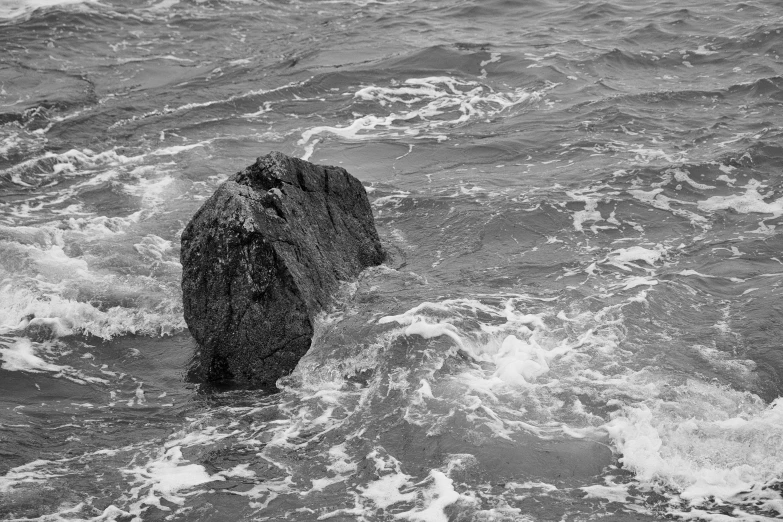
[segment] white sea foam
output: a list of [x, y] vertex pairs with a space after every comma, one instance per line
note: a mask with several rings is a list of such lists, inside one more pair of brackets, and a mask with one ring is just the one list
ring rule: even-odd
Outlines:
[[385, 196], [375, 198], [372, 202], [372, 206], [377, 208], [389, 205], [390, 206], [398, 207], [402, 204], [402, 200], [407, 198], [412, 194], [407, 191], [395, 191], [395, 193]]
[[[426, 338], [445, 336], [452, 340], [452, 348], [443, 353], [448, 357], [458, 349], [475, 361], [485, 363], [494, 370], [467, 371], [447, 382], [424, 379], [417, 387], [403, 386], [410, 398], [406, 421], [428, 427], [433, 421], [430, 398], [441, 404], [451, 404], [450, 408], [464, 409], [468, 419], [477, 425], [483, 425], [497, 437], [509, 439], [514, 432], [525, 431], [546, 438], [556, 433], [585, 436], [574, 429], [552, 422], [552, 416], [565, 405], [548, 397], [547, 386], [578, 377], [562, 369], [577, 370], [578, 366], [572, 366], [584, 356], [597, 350], [603, 353], [614, 353], [617, 339], [612, 335], [596, 335], [589, 330], [574, 339], [557, 338], [545, 323], [546, 316], [524, 311], [524, 299], [508, 299], [500, 306], [491, 306], [475, 300], [451, 300], [438, 303], [424, 303], [400, 315], [381, 318], [378, 322], [383, 324], [396, 323], [404, 326], [397, 331], [400, 335], [416, 335]], [[496, 318], [492, 325], [483, 320], [479, 331], [463, 330], [463, 320], [470, 322], [477, 312]], [[521, 390], [534, 395], [539, 402], [535, 413], [515, 402]], [[576, 414], [589, 424], [596, 423], [589, 413], [571, 408], [569, 415]], [[578, 318], [565, 319], [570, 322], [584, 324], [596, 316], [589, 314]], [[515, 404], [513, 408], [507, 406], [507, 400]], [[449, 316], [448, 322], [438, 316]], [[438, 430], [436, 421], [431, 430]]]
[[172, 7], [180, 3], [180, 0], [153, 0], [153, 5], [147, 9], [153, 11], [157, 11], [166, 12]]
[[62, 153], [47, 152], [42, 155], [17, 164], [10, 168], [0, 172], [0, 176], [6, 176], [16, 183], [25, 186], [31, 186], [20, 178], [23, 174], [38, 178], [42, 177], [47, 178], [53, 174], [74, 177], [93, 173], [92, 170], [97, 168], [130, 164], [141, 160], [142, 156], [131, 157], [119, 154], [114, 149], [98, 153], [88, 149], [79, 150], [72, 149]]
[[625, 503], [629, 494], [628, 490], [629, 484], [615, 484], [610, 481], [612, 480], [607, 480], [608, 484], [606, 485], [598, 484], [579, 488], [587, 494], [587, 498], [596, 498], [605, 499], [610, 502], [614, 502]]
[[39, 459], [11, 469], [4, 476], [0, 476], [0, 493], [7, 493], [11, 491], [16, 487], [23, 484], [39, 484], [44, 483], [52, 477], [58, 476], [58, 472], [52, 469], [52, 461]]
[[780, 217], [783, 213], [783, 197], [769, 202], [765, 200], [770, 198], [770, 194], [765, 195], [760, 193], [761, 183], [755, 180], [752, 180], [744, 187], [746, 190], [744, 194], [737, 194], [726, 196], [714, 196], [698, 202], [698, 207], [702, 210], [709, 212], [731, 209], [742, 214], [752, 213], [771, 214], [773, 218]]
[[[346, 451], [345, 443], [331, 447], [327, 453], [331, 462], [325, 469], [335, 474], [330, 477], [325, 477], [316, 479], [312, 479], [312, 487], [310, 491], [320, 491], [329, 485], [341, 482], [353, 475], [357, 468], [356, 462], [351, 461], [350, 457]], [[313, 425], [323, 424], [323, 422], [314, 422]], [[328, 410], [330, 415], [333, 410]]]
[[618, 285], [624, 290], [629, 290], [641, 286], [654, 286], [660, 283], [659, 281], [650, 277], [634, 276], [630, 277]]
[[177, 505], [183, 505], [185, 501], [184, 493], [202, 484], [209, 482], [226, 480], [223, 475], [210, 475], [203, 466], [190, 463], [183, 458], [180, 446], [175, 446], [166, 450], [146, 464], [122, 469], [122, 472], [133, 477], [132, 481], [135, 485], [129, 492], [133, 501], [130, 512], [136, 515], [141, 514], [142, 510], [148, 506], [155, 506], [165, 512], [172, 509], [160, 503], [162, 499]]
[[492, 52], [494, 53], [490, 53], [490, 59], [481, 61], [479, 65], [481, 68], [481, 74], [478, 78], [486, 78], [488, 73], [485, 68], [488, 65], [492, 63], [499, 62], [501, 58], [501, 53], [496, 53]]
[[671, 169], [671, 173], [676, 181], [680, 182], [684, 182], [688, 184], [692, 187], [696, 189], [703, 190], [715, 189], [716, 186], [699, 183], [690, 178], [689, 172], [684, 169]]
[[[252, 509], [266, 509], [284, 494], [315, 495], [340, 482], [354, 497], [347, 507], [317, 514], [321, 520], [344, 515], [372, 517], [384, 512], [410, 520], [447, 520], [450, 512], [476, 513], [480, 520], [517, 520], [519, 513], [501, 505], [481, 511], [473, 493], [460, 493], [454, 473], [469, 470], [471, 456], [450, 456], [445, 466], [416, 477], [381, 446], [369, 453], [360, 469], [361, 457], [353, 454], [365, 428], [367, 408], [377, 409], [379, 402], [392, 395], [395, 407], [406, 411], [404, 419], [436, 435], [457, 409], [473, 429], [512, 441], [520, 430], [547, 439], [596, 438], [610, 443], [627, 470], [639, 474], [634, 486], [654, 489], [664, 485], [682, 493], [681, 500], [700, 506], [705, 494], [728, 494], [712, 483], [681, 481], [682, 459], [698, 460], [691, 477], [709, 477], [727, 461], [770, 458], [779, 449], [779, 405], [767, 412], [758, 398], [710, 384], [692, 382], [685, 385], [648, 370], [632, 371], [628, 366], [634, 355], [620, 345], [622, 304], [596, 312], [570, 310], [554, 313], [549, 302], [518, 296], [499, 300], [495, 295], [491, 300], [459, 299], [423, 303], [403, 313], [380, 320], [388, 329], [382, 342], [387, 346], [398, 336], [422, 334], [408, 332], [409, 327], [423, 328], [422, 333], [454, 334], [481, 366], [467, 364], [454, 374], [435, 373], [450, 354], [428, 348], [421, 365], [375, 376], [365, 388], [346, 387], [340, 375], [296, 388], [284, 388], [279, 418], [261, 426], [254, 408], [238, 408], [221, 427], [211, 416], [192, 419], [191, 426], [169, 438], [161, 450], [123, 470], [133, 481], [126, 508], [134, 514], [167, 498], [173, 511], [188, 508], [180, 503], [210, 482], [238, 476], [254, 482], [259, 475], [249, 466], [210, 471], [183, 458], [184, 448], [234, 442], [260, 448], [257, 455], [284, 475], [254, 484], [251, 489], [233, 494], [248, 498]], [[609, 420], [587, 411], [586, 403], [561, 400], [563, 390], [573, 390], [618, 408]], [[740, 477], [755, 488], [741, 502], [761, 501], [773, 509], [774, 499], [758, 486], [781, 470], [767, 462], [768, 474]], [[582, 488], [589, 497], [625, 502], [628, 485], [609, 482]], [[321, 440], [333, 440], [302, 471], [293, 455]], [[515, 488], [541, 495], [557, 492], [557, 486], [540, 482], [506, 486], [512, 496]], [[348, 481], [359, 469], [375, 476]], [[663, 463], [648, 474], [657, 452]], [[241, 415], [253, 424], [249, 429], [236, 419]], [[732, 454], [736, 446], [743, 454], [727, 457], [720, 452]]]
[[684, 163], [686, 159], [687, 152], [667, 152], [660, 148], [656, 149], [638, 146], [627, 150], [635, 154], [634, 160], [639, 163], [644, 164], [650, 164], [661, 163], [670, 165]]
[[40, 152], [47, 142], [47, 139], [42, 135], [27, 131], [19, 127], [8, 125], [0, 126], [0, 156], [7, 159], [11, 156], [16, 154], [29, 156]]
[[142, 212], [138, 211], [126, 217], [89, 216], [74, 218], [76, 217], [68, 217], [61, 223], [75, 233], [83, 234], [93, 240], [99, 237], [107, 237], [126, 233], [129, 227], [139, 222]]
[[402, 502], [413, 502], [416, 498], [416, 492], [412, 491], [405, 493], [400, 492], [403, 488], [410, 489], [412, 485], [411, 476], [402, 472], [400, 462], [395, 458], [377, 449], [367, 455], [367, 459], [373, 461], [376, 471], [383, 474], [379, 479], [368, 483], [366, 487], [361, 488], [361, 495], [370, 500], [377, 507], [385, 509], [392, 505]]
[[462, 499], [467, 499], [454, 490], [453, 480], [449, 478], [446, 474], [438, 470], [431, 470], [428, 479], [430, 482], [429, 488], [422, 493], [422, 506], [396, 515], [397, 518], [405, 519], [418, 522], [448, 522], [449, 518], [444, 509]]
[[540, 346], [533, 336], [529, 337], [527, 341], [523, 341], [511, 335], [504, 339], [498, 352], [492, 357], [497, 369], [494, 376], [507, 383], [525, 385], [534, 381], [542, 375], [550, 372], [550, 363], [556, 358], [561, 356], [571, 350], [573, 346], [565, 344], [549, 350]]
[[184, 322], [180, 316], [179, 303], [162, 301], [158, 307], [150, 309], [115, 306], [104, 310], [90, 303], [78, 301], [55, 294], [46, 295], [31, 290], [6, 284], [0, 287], [0, 333], [21, 330], [30, 326], [46, 326], [56, 336], [64, 336], [78, 333], [92, 335], [105, 339], [128, 333], [155, 335], [169, 334], [184, 328]]
[[[634, 268], [652, 271], [656, 263], [660, 261], [665, 251], [662, 246], [658, 245], [655, 249], [649, 249], [639, 246], [617, 249], [609, 253], [608, 255], [601, 263], [615, 266], [625, 271], [630, 271]], [[648, 267], [643, 267], [634, 262], [642, 261], [648, 265]]]
[[192, 110], [205, 108], [221, 104], [228, 104], [237, 100], [269, 94], [277, 92], [294, 87], [305, 85], [311, 78], [306, 80], [293, 82], [275, 88], [267, 89], [259, 89], [233, 95], [223, 99], [212, 100], [204, 102], [194, 102], [175, 107], [166, 106], [161, 109], [156, 109], [140, 115], [134, 116], [128, 119], [119, 120], [112, 124], [109, 129], [121, 127], [147, 118], [164, 116]]
[[755, 504], [783, 514], [783, 505], [777, 493], [763, 487], [781, 476], [783, 465], [778, 457], [783, 448], [783, 402], [779, 399], [767, 406], [756, 396], [693, 380], [669, 390], [667, 399], [650, 398], [639, 404], [625, 406], [616, 413], [606, 427], [625, 468], [633, 471], [641, 484], [651, 488], [662, 486], [674, 489], [680, 498], [697, 507], [712, 497], [718, 501]]
[[700, 44], [697, 49], [689, 51], [692, 53], [698, 55], [709, 55], [716, 54], [719, 52], [709, 49], [706, 44]]
[[478, 82], [460, 79], [448, 76], [412, 78], [388, 87], [374, 86], [364, 87], [355, 92], [354, 99], [377, 103], [381, 108], [396, 109], [383, 116], [368, 114], [360, 116], [346, 126], [319, 126], [304, 131], [298, 144], [306, 150], [305, 154], [308, 158], [313, 152], [312, 140], [320, 134], [332, 134], [348, 140], [357, 141], [384, 138], [418, 138], [427, 137], [439, 139], [438, 129], [445, 126], [455, 126], [471, 120], [491, 117], [515, 106], [539, 100], [551, 86], [540, 91], [530, 91], [523, 89], [499, 93]]
[[528, 481], [523, 483], [510, 482], [506, 483], [506, 488], [514, 490], [519, 489], [533, 489], [540, 490], [543, 492], [550, 492], [559, 490], [557, 487], [549, 483], [532, 481]]
[[[46, 185], [46, 189], [39, 195], [11, 205], [6, 212], [10, 215], [23, 220], [45, 216], [50, 219], [58, 217], [75, 229], [82, 223], [95, 232], [103, 234], [99, 222], [114, 232], [128, 224], [137, 223], [143, 215], [148, 216], [159, 211], [160, 205], [172, 190], [177, 188], [175, 180], [166, 169], [166, 164], [142, 165], [145, 160], [153, 157], [155, 152], [178, 153], [178, 151], [160, 149], [150, 154], [142, 154], [135, 156], [126, 156], [111, 150], [97, 153], [88, 149], [68, 151], [60, 154], [49, 153], [16, 165], [0, 173], [4, 177], [16, 184], [26, 187]], [[105, 217], [85, 210], [82, 194], [99, 186], [116, 185], [126, 193], [142, 198], [142, 208], [126, 217]], [[91, 223], [99, 226], [90, 227]]]
[[1, 368], [7, 371], [24, 371], [37, 373], [42, 372], [50, 372], [57, 373], [65, 371], [67, 367], [53, 364], [45, 360], [37, 355], [33, 344], [29, 339], [23, 338], [15, 340], [12, 344], [8, 345], [0, 344]]
[[[577, 201], [585, 202], [585, 209], [573, 212], [573, 225], [575, 230], [580, 232], [584, 230], [584, 224], [587, 222], [599, 222], [604, 220], [601, 214], [596, 208], [602, 196], [593, 194], [590, 189], [579, 191], [568, 192], [567, 195]], [[593, 225], [592, 232], [597, 233], [598, 229]]]
[[153, 234], [148, 234], [138, 243], [134, 244], [134, 248], [143, 256], [153, 261], [171, 264], [176, 266], [180, 266], [179, 262], [164, 257], [167, 252], [171, 250], [172, 246], [172, 242], [162, 238]]
[[37, 343], [24, 337], [20, 338], [12, 338], [7, 342], [0, 341], [0, 368], [7, 371], [18, 371], [32, 373], [45, 373], [55, 378], [63, 378], [79, 384], [96, 383], [108, 383], [106, 379], [87, 374], [83, 371], [67, 365], [53, 363], [50, 359], [55, 359], [62, 350], [56, 341], [49, 341], [42, 343]]
[[[637, 189], [627, 190], [634, 198], [655, 208], [669, 212], [675, 215], [687, 218], [693, 225], [705, 229], [712, 228], [708, 221], [704, 216], [688, 210], [684, 207], [695, 204], [671, 198], [663, 194], [664, 189], [660, 187], [648, 191]], [[674, 208], [672, 204], [678, 205]]]
[[[18, 205], [11, 213], [26, 219], [43, 210], [60, 219], [35, 226], [0, 226], [0, 275], [4, 279], [0, 286], [0, 333], [20, 330], [30, 327], [43, 327], [55, 336], [86, 334], [107, 338], [126, 333], [167, 334], [183, 328], [184, 323], [179, 315], [181, 306], [175, 284], [180, 267], [170, 242], [154, 234], [146, 234], [135, 241], [130, 233], [140, 226], [142, 219], [158, 211], [169, 191], [175, 187], [175, 180], [157, 165], [139, 165], [146, 155], [128, 157], [111, 150], [98, 153], [85, 149], [56, 154], [50, 153], [4, 172], [21, 183], [52, 179], [47, 194]], [[136, 276], [103, 268], [102, 256], [96, 257], [89, 253], [96, 239], [119, 240], [118, 235], [128, 235], [120, 241], [132, 244], [138, 253], [137, 267], [153, 262], [153, 268], [172, 274], [170, 289], [166, 290], [166, 281], [151, 280], [147, 271]], [[127, 216], [108, 217], [82, 212], [83, 206], [75, 197], [82, 191], [105, 183], [114, 183], [141, 199], [141, 209]], [[78, 179], [61, 191], [57, 184], [63, 176]], [[171, 148], [163, 151], [167, 154], [181, 152]], [[61, 208], [70, 198], [74, 204]]]
[[[491, 362], [495, 372], [465, 371], [451, 382], [424, 380], [410, 389], [409, 422], [426, 426], [438, 403], [465, 408], [469, 421], [490, 428], [495, 436], [506, 438], [519, 429], [547, 438], [553, 419], [569, 419], [558, 432], [572, 436], [597, 436], [596, 431], [606, 420], [589, 413], [577, 403], [567, 407], [546, 394], [545, 389], [578, 389], [583, 393], [597, 393], [601, 401], [622, 405], [604, 428], [625, 468], [636, 473], [639, 484], [646, 488], [671, 487], [681, 499], [697, 507], [713, 496], [721, 501], [751, 505], [756, 502], [768, 509], [783, 512], [783, 506], [774, 490], [763, 489], [783, 473], [777, 454], [783, 450], [783, 403], [779, 400], [767, 406], [758, 397], [694, 379], [686, 384], [672, 384], [666, 375], [627, 369], [624, 373], [612, 375], [611, 367], [618, 363], [630, 366], [629, 353], [618, 349], [617, 332], [588, 330], [576, 340], [553, 342], [551, 328], [540, 317], [533, 328], [517, 323], [488, 327], [489, 338], [462, 330], [460, 318], [470, 316], [470, 307], [455, 300], [441, 303], [424, 303], [400, 315], [387, 317], [378, 322], [401, 324], [400, 334], [411, 335], [407, 328], [427, 321], [422, 333], [458, 336], [460, 343], [476, 360]], [[693, 349], [718, 371], [750, 377], [753, 366], [706, 346]], [[664, 251], [631, 248], [615, 251], [615, 257], [625, 262], [641, 261], [652, 266], [659, 264]], [[558, 313], [559, 320], [574, 324], [612, 324], [612, 307], [598, 314], [582, 313], [576, 316]], [[585, 488], [589, 495], [625, 503], [628, 485], [608, 484]], [[503, 403], [519, 396], [514, 387], [526, 389], [537, 401], [514, 402], [514, 414]], [[654, 278], [637, 276], [621, 282], [627, 287], [659, 284]], [[472, 308], [501, 318], [504, 308], [476, 303]], [[406, 493], [402, 478], [393, 484]], [[544, 430], [544, 418], [551, 424]], [[578, 417], [584, 425], [574, 424]]]
[[12, 19], [32, 12], [37, 9], [47, 8], [61, 6], [69, 6], [79, 4], [94, 4], [99, 3], [95, 0], [0, 0], [0, 19]]
[[416, 504], [413, 508], [396, 514], [395, 518], [405, 519], [417, 522], [447, 522], [449, 518], [444, 510], [448, 507], [458, 502], [464, 505], [471, 505], [476, 502], [473, 498], [461, 495], [454, 488], [454, 482], [449, 476], [452, 471], [461, 467], [461, 463], [464, 458], [476, 460], [472, 455], [450, 455], [444, 468], [431, 470], [425, 479], [417, 483], [413, 482], [413, 477], [402, 472], [400, 462], [380, 448], [377, 448], [366, 457], [374, 463], [376, 472], [381, 478], [370, 482], [366, 487], [360, 487], [361, 496], [372, 503], [373, 510], [367, 510], [368, 505], [357, 511], [372, 512], [375, 508], [386, 509], [399, 503]]

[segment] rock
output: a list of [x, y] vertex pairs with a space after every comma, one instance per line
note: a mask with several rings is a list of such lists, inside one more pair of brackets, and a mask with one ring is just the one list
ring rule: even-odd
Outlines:
[[181, 260], [183, 269], [182, 286], [185, 322], [199, 346], [189, 370], [189, 378], [199, 381], [232, 381], [243, 386], [271, 388], [278, 378], [291, 372], [310, 347], [314, 317], [329, 304], [341, 280], [352, 280], [366, 267], [380, 265], [384, 257], [365, 190], [358, 180], [339, 167], [321, 166], [273, 152], [224, 182], [195, 215], [182, 234]]

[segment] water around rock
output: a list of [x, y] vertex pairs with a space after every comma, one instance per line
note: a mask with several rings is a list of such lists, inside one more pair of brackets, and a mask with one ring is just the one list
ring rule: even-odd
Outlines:
[[[783, 256], [783, 75], [783, 2], [482, 0], [0, 0], [0, 250], [0, 520], [167, 522], [284, 520], [510, 522], [780, 520], [783, 515]], [[362, 271], [315, 320], [311, 347], [289, 375], [275, 382], [281, 393], [184, 384], [181, 375], [197, 346], [183, 318], [181, 236], [187, 223], [223, 182], [270, 150], [350, 171], [365, 186], [383, 249], [399, 258]]]
[[342, 168], [321, 166], [273, 152], [224, 182], [199, 210], [183, 232], [181, 258], [183, 269], [182, 287], [185, 319], [192, 334], [200, 346], [189, 371], [191, 378], [207, 381], [234, 381], [245, 386], [271, 388], [278, 378], [291, 372], [310, 347], [314, 317], [328, 305], [341, 280], [351, 280], [366, 267], [380, 264], [384, 257], [365, 190], [359, 181]]

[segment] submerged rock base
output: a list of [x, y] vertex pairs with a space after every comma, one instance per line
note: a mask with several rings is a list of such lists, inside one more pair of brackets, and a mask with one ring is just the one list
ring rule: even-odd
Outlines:
[[181, 260], [183, 268], [182, 288], [185, 320], [199, 347], [189, 370], [190, 379], [198, 381], [231, 381], [246, 387], [272, 387], [278, 378], [291, 372], [309, 348], [313, 334], [313, 317], [328, 305], [341, 280], [350, 280], [367, 267], [380, 264], [384, 258], [366, 192], [360, 182], [342, 168], [316, 165], [274, 151], [223, 183], [195, 215], [182, 234]]

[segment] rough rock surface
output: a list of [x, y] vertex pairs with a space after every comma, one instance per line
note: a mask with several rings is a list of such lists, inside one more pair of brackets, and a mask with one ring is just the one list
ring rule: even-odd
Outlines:
[[195, 215], [182, 234], [181, 260], [183, 268], [182, 287], [185, 319], [191, 333], [199, 345], [189, 372], [191, 379], [212, 382], [229, 380], [248, 387], [273, 387], [278, 377], [290, 373], [309, 348], [313, 334], [313, 317], [328, 305], [341, 280], [351, 280], [366, 267], [380, 264], [384, 257], [365, 190], [358, 180], [339, 167], [321, 166], [273, 152], [224, 182]]

